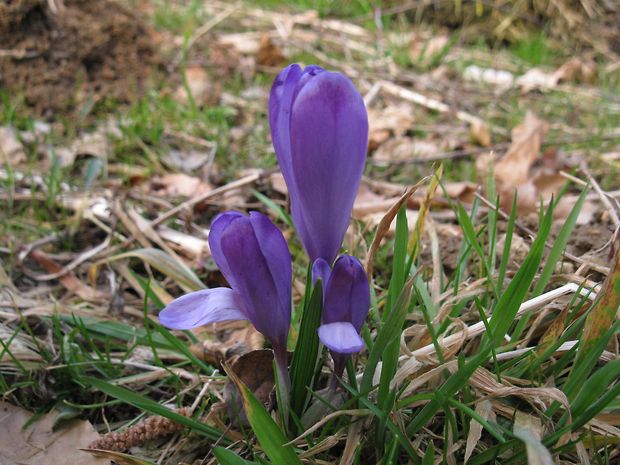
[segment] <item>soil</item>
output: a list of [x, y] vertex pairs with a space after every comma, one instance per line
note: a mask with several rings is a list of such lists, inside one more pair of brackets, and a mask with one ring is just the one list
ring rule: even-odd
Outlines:
[[39, 116], [49, 117], [56, 113], [76, 111], [83, 105], [93, 105], [108, 96], [120, 102], [128, 102], [142, 93], [152, 72], [161, 63], [154, 45], [154, 34], [138, 17], [125, 7], [111, 0], [11, 0], [0, 2], [0, 88], [24, 95], [25, 103]]

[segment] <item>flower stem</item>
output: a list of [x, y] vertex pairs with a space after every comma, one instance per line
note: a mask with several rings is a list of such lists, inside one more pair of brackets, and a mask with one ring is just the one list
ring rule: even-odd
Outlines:
[[288, 430], [289, 411], [290, 405], [290, 393], [291, 385], [288, 368], [288, 355], [286, 348], [282, 349], [277, 347], [273, 347], [277, 381], [276, 382], [278, 401], [279, 403], [278, 408], [283, 426]]
[[347, 359], [347, 355], [339, 354], [331, 351], [332, 358], [334, 363], [334, 371], [331, 376], [328, 388], [330, 392], [336, 392], [340, 384], [339, 379], [343, 375]]

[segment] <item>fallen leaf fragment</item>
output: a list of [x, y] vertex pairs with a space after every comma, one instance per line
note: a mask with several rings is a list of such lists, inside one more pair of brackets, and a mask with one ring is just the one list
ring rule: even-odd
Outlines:
[[[473, 452], [477, 443], [481, 437], [482, 433], [482, 425], [473, 418], [470, 421], [470, 431], [469, 431], [466, 443], [466, 448], [463, 462], [467, 463]], [[495, 419], [495, 414], [492, 409], [492, 403], [486, 399], [477, 403], [475, 410], [476, 412], [482, 419], [487, 420], [490, 418]]]
[[[275, 385], [273, 366], [273, 353], [271, 350], [263, 349], [246, 353], [237, 359], [229, 369], [238, 376], [238, 377], [249, 390], [253, 393], [257, 400], [266, 405], [270, 403], [271, 394]], [[228, 410], [229, 418], [236, 419], [236, 424], [247, 425], [249, 424], [243, 408], [243, 402], [240, 394], [237, 388], [233, 382], [229, 380], [224, 389], [224, 397]]]
[[436, 156], [440, 154], [441, 150], [439, 144], [433, 141], [427, 140], [418, 140], [408, 137], [395, 137], [380, 145], [373, 155], [372, 159], [376, 164], [387, 163], [394, 161], [402, 161], [416, 159], [422, 159]]
[[495, 86], [500, 90], [505, 90], [510, 88], [514, 85], [515, 77], [513, 74], [507, 71], [488, 68], [482, 68], [476, 65], [470, 65], [463, 71], [463, 77], [465, 80], [487, 84]]
[[181, 104], [187, 105], [190, 101], [190, 96], [194, 103], [199, 107], [214, 105], [219, 102], [222, 92], [222, 85], [217, 81], [212, 80], [208, 72], [204, 68], [194, 66], [186, 68], [185, 75], [185, 83], [180, 84], [174, 93], [174, 99]]
[[533, 90], [551, 90], [555, 88], [562, 82], [568, 81], [577, 78], [583, 82], [588, 82], [592, 80], [595, 74], [595, 65], [590, 62], [585, 62], [577, 58], [572, 58], [565, 63], [553, 72], [546, 72], [534, 67], [515, 81], [524, 94]]
[[[107, 294], [91, 287], [81, 281], [71, 272], [67, 272], [58, 278], [61, 284], [69, 291], [75, 294], [81, 298], [88, 301], [100, 301], [108, 298]], [[55, 274], [61, 272], [63, 268], [46, 254], [40, 250], [34, 250], [30, 253], [30, 257], [46, 270], [49, 274]]]
[[494, 173], [496, 180], [503, 190], [526, 183], [529, 179], [529, 169], [540, 154], [540, 149], [544, 135], [548, 132], [549, 126], [547, 122], [540, 119], [532, 112], [528, 112], [523, 122], [512, 130], [512, 144], [508, 151], [500, 161], [495, 164]]
[[0, 161], [2, 164], [6, 163], [14, 167], [26, 161], [26, 154], [22, 145], [18, 139], [15, 129], [9, 126], [0, 127]]
[[392, 135], [399, 137], [403, 136], [412, 126], [415, 120], [413, 116], [413, 110], [412, 106], [403, 102], [402, 103], [389, 105], [381, 109], [371, 108], [368, 110], [369, 128], [369, 150], [375, 150], [380, 144], [384, 142]]
[[109, 465], [109, 459], [94, 457], [80, 450], [99, 437], [97, 433], [89, 422], [80, 420], [72, 420], [54, 429], [57, 413], [50, 412], [24, 429], [25, 424], [31, 420], [33, 414], [21, 408], [6, 402], [0, 402], [0, 463], [13, 464], [42, 465]]
[[473, 140], [480, 145], [488, 148], [491, 144], [491, 135], [489, 125], [481, 121], [474, 121], [470, 127], [470, 133]]
[[554, 465], [555, 463], [548, 449], [543, 445], [542, 440], [543, 428], [539, 419], [517, 410], [515, 417], [514, 428], [514, 435], [525, 443], [527, 454], [527, 461], [529, 465]]
[[264, 337], [251, 324], [244, 320], [235, 320], [203, 326], [191, 331], [203, 342], [194, 345], [190, 348], [194, 354], [203, 360], [214, 365], [218, 365], [223, 361], [230, 360], [256, 350], [262, 349], [264, 344]]
[[271, 40], [268, 34], [263, 34], [260, 40], [259, 47], [256, 54], [256, 64], [269, 67], [278, 67], [285, 63], [287, 59], [280, 48]]
[[431, 37], [427, 40], [425, 40], [418, 34], [414, 33], [410, 51], [410, 56], [413, 62], [421, 62], [429, 65], [435, 56], [442, 52], [449, 42], [449, 37], [447, 34], [443, 34]]
[[181, 173], [169, 174], [159, 177], [154, 178], [151, 182], [151, 189], [155, 195], [164, 196], [191, 197], [199, 196], [212, 190], [212, 186], [208, 183], [196, 177]]

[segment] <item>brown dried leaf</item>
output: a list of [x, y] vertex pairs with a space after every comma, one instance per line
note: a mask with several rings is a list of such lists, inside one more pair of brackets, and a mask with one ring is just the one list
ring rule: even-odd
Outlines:
[[25, 162], [27, 160], [25, 152], [21, 143], [18, 139], [15, 129], [9, 126], [0, 127], [0, 161], [2, 164], [7, 163], [13, 167]]
[[395, 218], [399, 210], [415, 192], [415, 191], [429, 179], [429, 177], [425, 177], [417, 183], [409, 188], [391, 207], [385, 214], [379, 223], [366, 260], [366, 268], [369, 281], [372, 276], [372, 272], [374, 264], [374, 258], [381, 242], [389, 230], [391, 224]]
[[434, 36], [425, 41], [419, 34], [414, 34], [410, 51], [411, 61], [428, 63], [432, 60], [434, 56], [441, 52], [448, 44], [449, 40], [449, 36], [446, 34]]
[[524, 94], [533, 90], [551, 90], [558, 86], [561, 82], [569, 81], [576, 78], [582, 82], [589, 82], [594, 78], [596, 70], [594, 62], [587, 62], [575, 57], [569, 60], [553, 72], [549, 73], [536, 68], [530, 70], [515, 81]]
[[[100, 301], [108, 298], [107, 294], [91, 287], [81, 281], [72, 273], [68, 272], [58, 278], [61, 284], [69, 291], [83, 299], [89, 301]], [[55, 274], [61, 272], [63, 268], [46, 254], [40, 250], [34, 250], [30, 253], [30, 257], [46, 270], [49, 274]]]
[[505, 156], [495, 164], [494, 173], [498, 187], [505, 191], [510, 190], [520, 185], [525, 183], [530, 179], [529, 174], [530, 168], [539, 155], [543, 137], [547, 133], [549, 126], [547, 122], [540, 119], [532, 112], [528, 112], [523, 122], [512, 130], [512, 144]]
[[278, 46], [273, 43], [268, 34], [264, 33], [261, 37], [258, 50], [256, 54], [256, 64], [269, 67], [279, 67], [287, 61], [286, 57]]
[[109, 465], [109, 460], [101, 458], [94, 458], [80, 449], [100, 437], [89, 422], [80, 420], [72, 420], [60, 426], [55, 428], [56, 413], [51, 412], [23, 430], [24, 426], [31, 418], [32, 414], [25, 410], [5, 402], [0, 402], [0, 463], [18, 463], [32, 465]]
[[542, 443], [543, 429], [540, 419], [534, 417], [517, 410], [514, 423], [514, 434], [525, 443], [529, 465], [553, 465], [556, 463], [550, 453]]
[[[250, 390], [259, 401], [266, 405], [270, 404], [271, 394], [274, 388], [275, 384], [273, 365], [273, 353], [271, 350], [263, 349], [249, 352], [241, 356], [234, 362], [230, 368], [238, 377]], [[236, 423], [246, 426], [249, 424], [243, 408], [243, 402], [240, 394], [237, 388], [233, 382], [229, 380], [224, 389], [224, 398], [227, 406], [229, 418], [236, 419]]]
[[439, 144], [430, 140], [418, 140], [408, 137], [395, 137], [380, 145], [373, 155], [373, 161], [376, 163], [407, 160], [416, 159], [421, 159], [438, 156], [441, 152]]
[[261, 350], [264, 344], [264, 337], [248, 322], [244, 320], [234, 320], [225, 322], [212, 324], [198, 328], [192, 331], [202, 342], [191, 347], [192, 352], [197, 356], [207, 362], [218, 366], [222, 361], [230, 360], [252, 351]]
[[187, 86], [183, 83], [176, 89], [173, 96], [175, 100], [184, 105], [188, 104], [190, 100], [188, 94], [188, 90], [195, 104], [199, 107], [203, 107], [215, 105], [219, 102], [222, 92], [221, 82], [212, 80], [207, 71], [201, 67], [193, 66], [187, 68], [185, 72], [185, 78]]
[[411, 105], [404, 103], [390, 105], [381, 109], [370, 108], [368, 111], [369, 127], [369, 150], [373, 150], [388, 139], [392, 135], [398, 137], [402, 137], [412, 126], [414, 122], [413, 109]]
[[[482, 425], [472, 418], [470, 421], [470, 428], [466, 443], [466, 447], [464, 457], [464, 463], [467, 463], [472, 453], [482, 434]], [[492, 403], [488, 400], [485, 399], [477, 403], [475, 410], [476, 412], [482, 419], [487, 420], [491, 417], [494, 421], [495, 415], [492, 409]]]
[[470, 134], [474, 142], [475, 142], [484, 147], [489, 147], [491, 144], [491, 135], [489, 125], [481, 121], [476, 120], [471, 124], [470, 129]]
[[213, 187], [208, 183], [196, 177], [190, 176], [186, 174], [178, 173], [176, 174], [169, 174], [153, 179], [150, 186], [154, 194], [165, 197], [171, 196], [190, 197], [196, 197], [212, 190]]

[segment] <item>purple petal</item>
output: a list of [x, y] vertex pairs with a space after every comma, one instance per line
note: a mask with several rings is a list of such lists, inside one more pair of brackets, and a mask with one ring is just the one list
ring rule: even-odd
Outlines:
[[322, 282], [323, 287], [324, 289], [331, 273], [331, 268], [328, 262], [321, 258], [319, 258], [314, 261], [312, 269], [312, 282], [314, 286], [319, 278]]
[[174, 300], [159, 313], [159, 320], [162, 325], [172, 329], [189, 329], [215, 322], [231, 320], [242, 320], [248, 318], [242, 310], [243, 305], [238, 294], [230, 288], [220, 287], [193, 292], [182, 296]]
[[357, 331], [352, 324], [345, 322], [337, 322], [321, 325], [318, 329], [318, 334], [321, 341], [332, 351], [341, 354], [348, 354], [358, 352], [364, 347], [364, 342]]
[[[308, 231], [303, 216], [303, 209], [297, 204], [298, 194], [292, 164], [290, 124], [292, 107], [294, 100], [302, 87], [315, 76], [324, 71], [321, 67], [311, 65], [302, 70], [298, 64], [292, 64], [282, 70], [276, 78], [272, 86], [269, 103], [269, 119], [272, 139], [278, 162], [287, 186], [291, 200], [291, 211], [294, 222], [299, 235], [304, 240], [304, 245], [308, 250], [309, 244], [313, 241], [312, 236]], [[317, 247], [311, 246], [312, 250]]]
[[212, 223], [208, 239], [211, 252], [213, 258], [218, 267], [230, 285], [234, 288], [235, 286], [234, 279], [227, 262], [226, 257], [222, 251], [221, 246], [221, 238], [225, 230], [235, 221], [245, 216], [238, 212], [228, 211], [216, 216]]
[[271, 274], [272, 281], [275, 283], [279, 299], [279, 306], [275, 309], [281, 312], [279, 319], [288, 327], [290, 323], [291, 311], [290, 311], [292, 299], [291, 295], [292, 285], [292, 259], [285, 239], [280, 231], [267, 217], [260, 213], [254, 211], [250, 213], [250, 221], [253, 227], [256, 238], [263, 256], [267, 258], [266, 262]]
[[296, 93], [298, 83], [302, 76], [303, 72], [300, 66], [296, 64], [292, 64], [281, 71], [275, 80], [272, 86], [269, 103], [269, 119], [272, 139], [277, 158], [288, 188], [290, 193], [295, 192], [294, 180], [292, 173], [290, 147], [290, 113], [293, 99]]
[[357, 258], [347, 255], [343, 255], [336, 260], [328, 281], [324, 289], [324, 303], [322, 315], [323, 323], [348, 322], [352, 324], [359, 333], [368, 314], [370, 303], [370, 290], [365, 270]]
[[339, 73], [323, 72], [308, 80], [298, 93], [291, 110], [290, 133], [291, 169], [295, 188], [291, 195], [291, 207], [294, 214], [296, 208], [303, 213], [303, 217], [293, 216], [295, 220], [304, 222], [303, 226], [296, 225], [301, 238], [312, 261], [320, 256], [330, 263], [338, 253], [350, 219], [350, 214], [363, 172], [366, 157], [368, 134], [368, 121], [363, 99], [349, 79]]
[[[290, 322], [290, 297], [285, 304], [278, 291], [285, 285], [291, 286], [292, 277], [282, 264], [282, 260], [291, 259], [287, 248], [266, 246], [264, 254], [257, 238], [252, 220], [248, 217], [244, 216], [231, 222], [222, 233], [220, 240], [221, 252], [225, 258], [232, 280], [231, 284], [234, 290], [240, 294], [248, 317], [258, 331], [262, 333], [275, 345], [281, 346], [286, 344]], [[273, 230], [267, 233], [261, 232], [263, 240], [268, 236], [281, 236], [280, 231], [273, 225]], [[269, 263], [282, 275], [274, 276]], [[271, 237], [269, 243], [278, 243], [278, 240]]]

